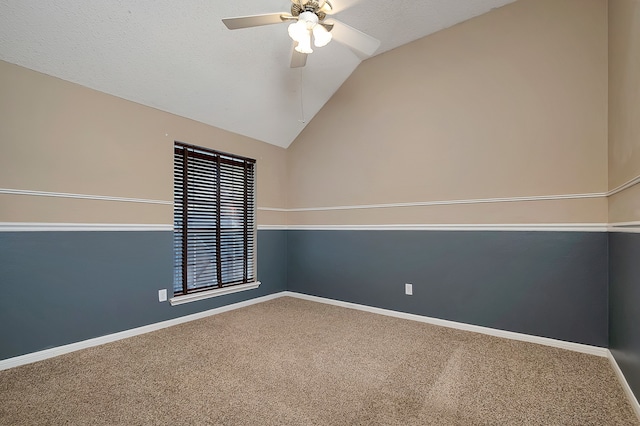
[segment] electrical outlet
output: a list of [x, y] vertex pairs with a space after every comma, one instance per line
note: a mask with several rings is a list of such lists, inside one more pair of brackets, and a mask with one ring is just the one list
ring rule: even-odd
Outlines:
[[411, 295], [413, 294], [413, 290], [412, 285], [413, 284], [407, 283], [405, 285], [405, 294], [407, 295]]
[[158, 296], [159, 302], [163, 302], [167, 300], [167, 291], [166, 289], [162, 289], [158, 291]]

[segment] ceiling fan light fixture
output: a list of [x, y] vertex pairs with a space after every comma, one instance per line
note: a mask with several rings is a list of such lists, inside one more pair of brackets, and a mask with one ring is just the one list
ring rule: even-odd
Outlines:
[[327, 45], [332, 39], [332, 35], [323, 25], [317, 25], [313, 28], [314, 44], [317, 47], [323, 47]]
[[319, 20], [317, 15], [315, 13], [306, 11], [300, 14], [297, 22], [289, 25], [288, 30], [289, 35], [297, 44], [295, 50], [301, 53], [308, 54], [314, 52], [311, 48], [311, 34], [316, 28], [322, 26], [317, 25]]

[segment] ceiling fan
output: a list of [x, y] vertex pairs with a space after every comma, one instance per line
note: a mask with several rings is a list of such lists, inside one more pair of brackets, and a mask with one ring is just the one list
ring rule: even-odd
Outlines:
[[232, 30], [280, 23], [291, 22], [288, 28], [289, 36], [293, 39], [294, 45], [290, 67], [295, 68], [305, 66], [308, 53], [312, 53], [311, 42], [312, 36], [316, 47], [322, 47], [326, 45], [333, 39], [340, 43], [345, 45], [355, 52], [359, 57], [364, 58], [372, 55], [379, 47], [380, 41], [366, 34], [335, 19], [325, 20], [328, 14], [332, 12], [333, 7], [328, 0], [292, 0], [291, 13], [286, 12], [228, 18], [221, 19], [227, 28]]

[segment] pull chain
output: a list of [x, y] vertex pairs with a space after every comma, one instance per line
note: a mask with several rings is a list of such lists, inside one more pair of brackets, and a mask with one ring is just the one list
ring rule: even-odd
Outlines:
[[303, 67], [300, 67], [300, 80], [299, 78], [300, 86], [300, 90], [299, 88], [300, 94], [300, 109], [301, 119], [297, 121], [301, 123], [306, 124], [304, 112], [303, 99]]

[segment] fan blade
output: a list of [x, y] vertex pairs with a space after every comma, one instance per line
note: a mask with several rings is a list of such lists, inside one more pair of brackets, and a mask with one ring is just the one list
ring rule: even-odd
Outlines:
[[308, 55], [304, 53], [301, 53], [295, 50], [297, 43], [298, 42], [294, 42], [293, 45], [292, 52], [290, 68], [296, 68], [303, 67], [306, 65], [307, 57]]
[[347, 46], [360, 56], [365, 58], [373, 55], [380, 45], [380, 41], [338, 20], [331, 19], [326, 21], [324, 24], [333, 25], [331, 32], [333, 40], [334, 40]]
[[288, 13], [273, 13], [271, 14], [266, 14], [238, 17], [228, 18], [221, 19], [227, 28], [232, 30], [267, 25], [281, 23], [292, 18]]

